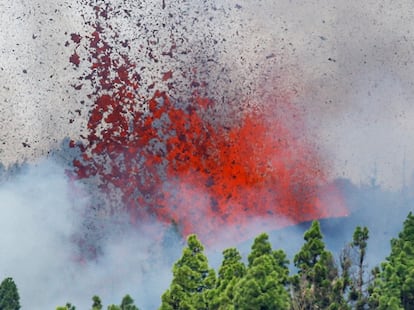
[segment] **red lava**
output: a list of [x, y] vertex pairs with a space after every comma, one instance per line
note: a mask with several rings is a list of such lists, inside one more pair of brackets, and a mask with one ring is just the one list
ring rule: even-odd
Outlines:
[[[344, 216], [347, 212], [338, 189], [332, 186], [327, 186], [326, 169], [314, 146], [303, 139], [286, 124], [285, 118], [272, 115], [271, 107], [258, 111], [251, 111], [228, 122], [231, 126], [218, 125], [205, 116], [217, 103], [194, 92], [190, 102], [184, 106], [177, 105], [168, 93], [155, 88], [150, 98], [137, 98], [137, 90], [148, 85], [141, 85], [140, 71], [127, 55], [111, 53], [112, 47], [104, 38], [101, 27], [97, 24], [91, 36], [86, 38], [90, 55], [90, 73], [83, 78], [94, 85], [95, 93], [90, 96], [95, 102], [89, 117], [87, 143], [81, 146], [82, 157], [73, 162], [79, 179], [97, 176], [100, 180], [102, 193], [110, 193], [115, 188], [121, 191], [121, 199], [133, 222], [155, 217], [166, 223], [176, 223], [184, 235], [196, 232], [204, 241], [209, 242], [218, 238], [225, 227], [232, 227], [241, 236], [247, 235], [250, 223], [255, 219], [265, 222], [263, 229], [272, 229], [291, 224], [322, 218]], [[286, 114], [295, 112], [289, 100], [277, 102], [282, 105]], [[167, 71], [160, 76], [160, 80], [172, 82], [175, 72]], [[69, 60], [77, 67], [81, 61], [75, 52]], [[80, 36], [72, 34], [72, 40], [79, 45], [81, 40]], [[75, 147], [73, 140], [70, 146]]]

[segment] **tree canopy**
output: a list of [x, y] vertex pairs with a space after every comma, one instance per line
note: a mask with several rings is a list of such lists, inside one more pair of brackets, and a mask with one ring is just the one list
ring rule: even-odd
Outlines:
[[[162, 296], [160, 310], [243, 310], [248, 309], [267, 310], [278, 309], [305, 310], [322, 309], [337, 310], [354, 309], [358, 310], [369, 309], [391, 310], [414, 309], [414, 215], [410, 212], [403, 224], [403, 228], [398, 237], [391, 240], [391, 252], [384, 262], [372, 269], [370, 277], [365, 271], [367, 267], [365, 261], [368, 250], [369, 231], [367, 227], [357, 226], [350, 241], [337, 259], [326, 247], [319, 222], [313, 221], [303, 236], [305, 242], [293, 258], [293, 273], [289, 269], [289, 261], [283, 249], [274, 250], [267, 234], [263, 233], [255, 238], [245, 261], [239, 251], [235, 247], [224, 249], [222, 262], [216, 275], [215, 270], [209, 266], [207, 257], [204, 253], [204, 247], [196, 235], [189, 235], [181, 256], [174, 264], [172, 270], [173, 278], [169, 287]], [[8, 277], [4, 279], [0, 285], [0, 310], [20, 310], [20, 299], [17, 287], [12, 278]], [[106, 310], [138, 310], [131, 295], [125, 295], [120, 304], [107, 306]], [[91, 310], [104, 310], [100, 296], [93, 296]], [[68, 302], [65, 306], [57, 307], [56, 310], [76, 310], [75, 306]]]
[[288, 261], [283, 251], [273, 251], [267, 234], [260, 234], [254, 241], [251, 252], [247, 259], [249, 263], [246, 274], [235, 286], [234, 309], [256, 309], [260, 310], [271, 309], [289, 309], [290, 305], [290, 299], [287, 291]]
[[206, 297], [209, 290], [213, 289], [216, 279], [214, 270], [209, 267], [207, 257], [203, 254], [204, 248], [196, 235], [190, 235], [187, 240], [187, 247], [184, 248], [182, 256], [174, 265], [173, 270], [173, 279], [170, 288], [162, 295], [162, 301], [161, 310], [189, 309], [208, 309], [208, 301]]
[[391, 253], [376, 271], [375, 276], [375, 281], [370, 290], [370, 307], [381, 309], [414, 309], [414, 215], [410, 212], [406, 220], [404, 221], [403, 228], [398, 237], [391, 240]]
[[3, 280], [0, 285], [0, 310], [16, 310], [20, 309], [20, 298], [17, 287], [14, 281], [11, 277], [8, 277]]

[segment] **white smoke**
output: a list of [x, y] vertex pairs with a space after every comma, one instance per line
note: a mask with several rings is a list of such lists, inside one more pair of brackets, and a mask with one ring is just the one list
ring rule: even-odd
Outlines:
[[6, 183], [0, 185], [0, 246], [1, 250], [0, 261], [0, 278], [13, 277], [18, 287], [23, 309], [52, 309], [69, 301], [80, 309], [88, 309], [91, 305], [91, 297], [96, 294], [103, 299], [103, 304], [119, 304], [124, 295], [130, 294], [141, 309], [154, 309], [160, 304], [160, 296], [170, 283], [172, 262], [176, 259], [176, 251], [170, 253], [161, 248], [159, 236], [165, 233], [165, 227], [156, 223], [146, 223], [137, 228], [131, 228], [127, 222], [106, 225], [104, 237], [99, 241], [100, 254], [94, 259], [86, 259], [89, 253], [81, 253], [74, 236], [84, 233], [82, 208], [86, 207], [87, 199], [83, 198], [80, 190], [81, 184], [75, 184], [79, 189], [75, 191], [65, 174], [63, 168], [50, 161], [44, 161], [35, 165], [28, 166]]

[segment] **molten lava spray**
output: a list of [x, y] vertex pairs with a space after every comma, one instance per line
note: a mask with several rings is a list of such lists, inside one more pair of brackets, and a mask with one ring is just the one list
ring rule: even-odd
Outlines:
[[[135, 223], [153, 217], [166, 223], [175, 223], [183, 234], [196, 233], [207, 243], [218, 238], [222, 227], [236, 228], [240, 237], [250, 237], [246, 228], [253, 217], [263, 219], [263, 229], [274, 229], [290, 224], [322, 218], [346, 215], [346, 209], [342, 203], [339, 191], [334, 188], [324, 189], [330, 196], [329, 205], [321, 196], [321, 189], [327, 183], [325, 168], [314, 145], [306, 140], [300, 114], [289, 101], [289, 97], [278, 94], [278, 100], [267, 99], [255, 106], [224, 98], [224, 103], [209, 95], [209, 84], [197, 73], [204, 68], [181, 68], [163, 72], [157, 80], [147, 85], [141, 75], [144, 69], [134, 58], [134, 51], [125, 51], [117, 46], [128, 47], [129, 42], [117, 40], [116, 32], [109, 28], [107, 22], [110, 8], [95, 6], [96, 20], [92, 23], [93, 33], [85, 38], [73, 33], [70, 40], [78, 46], [69, 61], [77, 68], [82, 64], [77, 49], [84, 43], [89, 54], [85, 59], [89, 70], [79, 79], [84, 82], [89, 80], [94, 90], [89, 97], [95, 101], [89, 117], [87, 143], [71, 142], [71, 147], [79, 146], [83, 155], [73, 162], [79, 179], [96, 178], [101, 191], [107, 194], [107, 199], [115, 204], [113, 197], [119, 198]], [[165, 57], [172, 58], [178, 48], [173, 37], [169, 52], [160, 53]], [[154, 43], [148, 41], [146, 57], [157, 62], [151, 47]], [[177, 100], [176, 94], [182, 90], [183, 79], [187, 88]], [[235, 105], [238, 109], [222, 107]], [[83, 84], [74, 87], [81, 90]], [[173, 80], [176, 75], [182, 79]], [[111, 35], [112, 43], [108, 41]]]

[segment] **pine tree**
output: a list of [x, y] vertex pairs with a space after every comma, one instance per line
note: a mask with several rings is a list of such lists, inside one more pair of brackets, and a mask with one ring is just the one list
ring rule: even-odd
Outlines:
[[196, 309], [199, 310], [208, 309], [208, 300], [206, 297], [211, 289], [215, 286], [216, 279], [214, 270], [209, 267], [207, 257], [203, 254], [204, 247], [195, 235], [190, 235], [187, 240], [187, 246], [183, 251], [182, 257], [174, 264], [173, 271], [173, 279], [169, 289], [163, 294], [162, 299], [161, 310], [171, 310], [175, 309], [184, 310]]
[[399, 235], [399, 237], [391, 240], [391, 253], [381, 265], [381, 268], [374, 269], [375, 278], [374, 283], [370, 288], [370, 294], [369, 303], [371, 308], [375, 307], [379, 309], [414, 309], [414, 215], [410, 212], [404, 223], [402, 232]]
[[246, 268], [244, 264], [241, 260], [242, 258], [238, 250], [234, 248], [230, 248], [223, 251], [223, 261], [220, 268], [219, 268], [217, 281], [216, 286], [207, 297], [210, 300], [209, 305], [209, 309], [213, 310], [214, 309], [227, 309], [231, 308], [233, 304], [234, 294], [234, 288], [236, 284], [239, 280], [245, 276], [246, 272]]
[[365, 270], [365, 261], [367, 246], [367, 241], [369, 237], [369, 232], [367, 227], [363, 227], [357, 226], [354, 232], [353, 236], [353, 240], [351, 244], [351, 248], [356, 254], [356, 258], [352, 258], [355, 262], [356, 268], [356, 276], [352, 278], [349, 297], [353, 305], [356, 310], [364, 310], [367, 303], [367, 298], [365, 290], [364, 272]]
[[103, 306], [102, 305], [101, 300], [99, 296], [96, 295], [92, 297], [93, 304], [92, 305], [92, 310], [102, 310]]
[[125, 297], [123, 298], [120, 306], [121, 310], [140, 310], [134, 305], [134, 301], [131, 296], [127, 294], [127, 295], [123, 296]]
[[16, 310], [20, 309], [20, 299], [17, 287], [13, 279], [9, 277], [5, 279], [4, 279], [0, 285], [0, 310]]
[[331, 252], [326, 250], [319, 222], [314, 221], [304, 235], [305, 243], [299, 252], [294, 256], [294, 264], [298, 269], [298, 274], [292, 277], [292, 285], [293, 305], [295, 309], [346, 309], [345, 302], [342, 295], [343, 281], [339, 276], [337, 268]]
[[255, 309], [259, 310], [272, 309], [289, 309], [290, 305], [289, 295], [286, 289], [286, 285], [288, 276], [288, 270], [286, 256], [283, 251], [273, 251], [267, 234], [261, 234], [254, 241], [251, 252], [248, 257], [248, 268], [246, 274], [236, 285], [234, 291], [234, 309]]
[[76, 307], [70, 303], [69, 302], [64, 306], [59, 306], [55, 309], [58, 310], [76, 310]]

